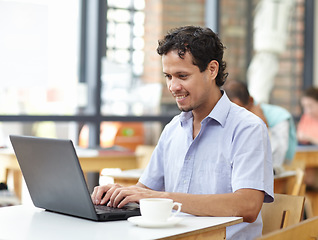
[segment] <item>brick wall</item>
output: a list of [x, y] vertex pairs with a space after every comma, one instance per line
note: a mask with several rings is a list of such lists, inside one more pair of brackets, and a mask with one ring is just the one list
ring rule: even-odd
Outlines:
[[145, 45], [144, 50], [145, 52], [144, 65], [143, 82], [160, 82], [162, 79], [161, 59], [156, 51], [158, 39], [162, 38], [162, 23], [163, 25], [162, 18], [163, 18], [162, 13], [162, 0], [147, 0], [145, 7], [145, 39], [144, 37]]
[[[274, 87], [270, 99], [270, 103], [284, 107], [290, 111], [295, 117], [299, 117], [301, 113], [299, 102], [301, 91], [303, 71], [304, 43], [304, 0], [296, 0], [296, 6], [292, 15], [292, 21], [289, 27], [290, 35], [287, 45], [286, 51], [280, 55], [280, 66], [279, 71], [275, 79]], [[250, 59], [248, 59], [248, 53], [253, 54], [252, 36], [248, 36], [248, 32], [252, 33], [253, 23], [248, 23], [248, 1], [226, 0], [220, 0], [221, 17], [220, 22], [220, 36], [227, 48], [225, 56], [228, 65], [229, 79], [236, 79], [242, 81], [246, 81], [246, 72]], [[254, 10], [259, 0], [252, 0], [251, 5]], [[252, 12], [252, 19], [255, 13]]]
[[219, 33], [221, 40], [226, 47], [224, 58], [227, 64], [227, 71], [229, 74], [228, 79], [234, 79], [246, 82], [246, 71], [248, 64], [246, 57], [248, 49], [247, 48], [248, 35], [247, 30], [248, 23], [247, 20], [248, 10], [247, 5], [248, 1], [226, 0], [222, 0], [220, 3], [220, 28]]
[[290, 111], [294, 116], [298, 117], [301, 113], [301, 109], [299, 103], [302, 89], [303, 75], [304, 47], [304, 0], [296, 0], [296, 6], [293, 12], [289, 32], [290, 30], [290, 36], [287, 44], [287, 48], [285, 52], [280, 56], [280, 68], [276, 78], [274, 88], [271, 95], [271, 102], [284, 107]]
[[194, 1], [188, 0], [146, 0], [145, 13], [146, 11], [145, 22], [145, 59], [143, 80], [146, 82], [161, 82], [164, 84], [162, 96], [162, 104], [168, 104], [170, 103], [175, 105], [175, 102], [166, 88], [162, 72], [161, 57], [156, 52], [158, 39], [161, 39], [170, 29], [186, 25], [191, 25], [204, 26], [204, 10], [205, 0], [198, 0]]

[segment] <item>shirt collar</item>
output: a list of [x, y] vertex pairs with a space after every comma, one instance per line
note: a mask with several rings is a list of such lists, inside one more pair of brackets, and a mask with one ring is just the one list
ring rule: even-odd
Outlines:
[[222, 96], [210, 113], [207, 117], [207, 118], [211, 118], [215, 120], [220, 123], [223, 128], [230, 110], [231, 104], [231, 102], [227, 96], [225, 92], [226, 91], [221, 90], [222, 94]]

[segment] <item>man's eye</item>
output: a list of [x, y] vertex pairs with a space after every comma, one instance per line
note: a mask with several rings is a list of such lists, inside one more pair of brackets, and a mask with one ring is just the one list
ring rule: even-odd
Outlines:
[[171, 75], [165, 75], [163, 76], [167, 79], [171, 79]]
[[183, 79], [187, 78], [187, 75], [179, 75], [179, 78]]

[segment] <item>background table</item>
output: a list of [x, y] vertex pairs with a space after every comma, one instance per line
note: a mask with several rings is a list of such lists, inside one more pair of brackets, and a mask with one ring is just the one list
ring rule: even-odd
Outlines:
[[134, 169], [121, 171], [120, 173], [114, 174], [110, 174], [106, 175], [114, 179], [114, 182], [120, 184], [124, 186], [128, 186], [135, 185], [138, 181], [142, 174], [144, 170], [145, 169], [138, 168], [140, 169]]
[[306, 165], [306, 167], [318, 167], [318, 146], [312, 145], [307, 146], [303, 145], [305, 146], [297, 146], [296, 151], [294, 158], [294, 161], [304, 161]]
[[125, 239], [129, 240], [164, 239], [182, 239], [186, 240], [195, 239], [211, 239], [215, 240], [220, 239], [225, 239], [226, 227], [243, 222], [241, 217], [197, 217], [189, 215], [178, 215], [184, 218], [180, 223], [173, 227], [165, 228], [144, 228], [138, 227], [127, 221], [97, 222], [45, 211], [41, 209], [30, 206], [22, 206], [6, 207], [0, 208], [0, 224], [1, 228], [0, 235], [0, 239], [30, 239], [35, 240], [42, 239], [51, 240], [75, 239], [79, 240], [96, 239], [105, 239], [120, 240]]

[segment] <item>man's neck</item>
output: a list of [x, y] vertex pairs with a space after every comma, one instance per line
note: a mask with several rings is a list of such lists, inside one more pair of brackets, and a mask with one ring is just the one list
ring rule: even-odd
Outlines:
[[210, 101], [198, 108], [193, 110], [192, 112], [193, 116], [193, 122], [196, 123], [201, 123], [202, 120], [209, 115], [217, 103], [221, 98], [222, 97], [222, 93], [219, 89], [218, 92], [214, 93], [210, 100]]
[[206, 118], [211, 112], [217, 103], [221, 98], [222, 97], [222, 93], [219, 89], [219, 92], [214, 94], [210, 101], [209, 102], [206, 106], [207, 107], [202, 106], [202, 108], [198, 108], [192, 111], [193, 117], [193, 139], [197, 136], [200, 131], [201, 127], [201, 124], [202, 120]]

